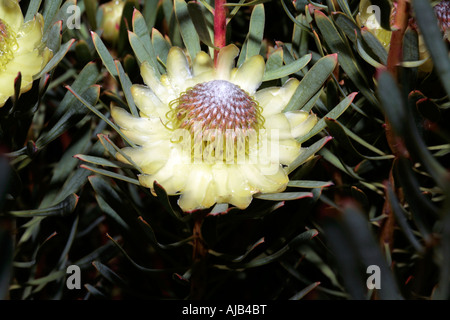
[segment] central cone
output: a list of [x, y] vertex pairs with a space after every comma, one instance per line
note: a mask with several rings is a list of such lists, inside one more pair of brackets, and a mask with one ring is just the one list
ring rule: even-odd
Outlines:
[[195, 126], [201, 126], [202, 130], [218, 130], [223, 132], [228, 129], [239, 131], [245, 131], [249, 129], [257, 129], [261, 121], [261, 117], [258, 104], [243, 90], [233, 83], [223, 80], [215, 80], [207, 82], [201, 83], [189, 89], [176, 100], [177, 105], [173, 109], [177, 128], [182, 128], [190, 130]]

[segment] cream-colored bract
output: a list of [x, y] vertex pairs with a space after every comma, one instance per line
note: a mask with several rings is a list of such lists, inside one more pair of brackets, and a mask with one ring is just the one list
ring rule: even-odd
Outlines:
[[37, 14], [33, 20], [24, 23], [24, 20], [20, 6], [16, 0], [0, 0], [0, 101], [0, 108], [4, 105], [7, 99], [14, 94], [14, 81], [20, 71], [22, 79], [20, 91], [22, 93], [27, 91], [31, 88], [33, 80], [33, 76], [40, 72], [52, 57], [52, 52], [42, 42], [44, 22], [42, 15]]
[[[294, 139], [309, 132], [317, 121], [316, 116], [302, 111], [282, 112], [298, 87], [299, 81], [291, 78], [281, 87], [272, 87], [256, 91], [261, 84], [265, 68], [264, 59], [259, 55], [249, 58], [238, 68], [234, 68], [234, 61], [240, 50], [234, 45], [228, 45], [220, 50], [215, 67], [210, 55], [202, 51], [198, 54], [190, 65], [183, 51], [177, 47], [172, 47], [167, 58], [167, 73], [159, 77], [149, 63], [145, 62], [141, 64], [141, 74], [146, 85], [132, 85], [132, 94], [135, 102], [140, 111], [140, 117], [134, 117], [122, 108], [112, 107], [112, 116], [123, 132], [138, 148], [127, 147], [122, 150], [145, 173], [138, 176], [142, 185], [152, 189], [155, 181], [164, 187], [167, 193], [172, 195], [180, 194], [178, 204], [185, 212], [212, 207], [216, 203], [228, 203], [244, 210], [251, 202], [254, 193], [274, 193], [284, 191], [289, 180], [283, 165], [289, 165], [302, 151], [301, 145]], [[174, 101], [188, 89], [198, 84], [217, 80], [224, 80], [236, 85], [247, 93], [259, 105], [264, 122], [262, 130], [277, 132], [276, 155], [264, 162], [230, 163], [219, 161], [213, 163], [201, 162], [186, 163], [180, 143], [174, 142], [172, 138], [175, 127], [169, 115]], [[248, 154], [258, 155], [260, 144], [247, 150]], [[267, 175], [267, 166], [273, 165], [276, 160], [276, 170]], [[231, 92], [229, 97], [225, 97], [224, 102], [233, 98]], [[119, 160], [128, 161], [118, 154]]]

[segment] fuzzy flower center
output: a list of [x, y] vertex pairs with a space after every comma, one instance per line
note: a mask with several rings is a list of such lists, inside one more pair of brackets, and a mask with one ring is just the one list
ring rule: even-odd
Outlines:
[[14, 52], [17, 48], [17, 44], [15, 35], [9, 27], [4, 21], [0, 19], [0, 71], [4, 71], [9, 61], [13, 59]]
[[192, 146], [191, 150], [194, 159], [202, 158], [202, 161], [210, 162], [214, 157], [214, 161], [223, 161], [228, 162], [232, 159], [247, 155], [249, 151], [249, 147], [253, 142], [260, 129], [263, 127], [264, 119], [261, 114], [261, 109], [256, 101], [237, 85], [225, 80], [214, 80], [196, 85], [181, 94], [179, 98], [170, 103], [171, 110], [168, 115], [171, 120], [173, 129], [183, 129], [191, 135]]
[[217, 129], [224, 132], [228, 129], [239, 130], [257, 129], [262, 119], [260, 113], [258, 104], [243, 90], [230, 82], [223, 80], [214, 80], [207, 82], [198, 84], [188, 90], [177, 99], [175, 108], [173, 109], [176, 123], [178, 128], [192, 130], [195, 124], [201, 125], [203, 130]]
[[438, 19], [441, 28], [443, 32], [446, 32], [450, 27], [450, 2], [448, 1], [441, 1], [441, 2], [437, 4], [434, 8], [434, 10]]

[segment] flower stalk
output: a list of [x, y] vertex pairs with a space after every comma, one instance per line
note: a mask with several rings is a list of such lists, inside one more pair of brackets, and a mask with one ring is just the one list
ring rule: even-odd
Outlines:
[[[206, 260], [208, 252], [202, 237], [201, 230], [206, 213], [199, 211], [193, 215], [194, 224], [193, 229], [193, 261], [191, 281], [191, 286], [190, 299], [197, 300], [202, 299], [206, 286]], [[225, 47], [226, 43], [226, 0], [215, 0], [214, 21], [214, 44], [218, 49]], [[219, 50], [215, 50], [214, 55], [214, 62], [216, 65]]]
[[[389, 52], [388, 54], [387, 69], [393, 76], [396, 80], [398, 77], [398, 67], [402, 60], [402, 50], [404, 34], [408, 25], [409, 13], [409, 4], [407, 0], [399, 0], [397, 3], [397, 10], [394, 23]], [[395, 136], [387, 119], [386, 120], [386, 134], [388, 143], [393, 153], [396, 157], [405, 156], [409, 156], [401, 140]]]
[[[406, 0], [398, 0], [392, 35], [388, 55], [387, 66], [387, 70], [392, 74], [395, 79], [398, 79], [398, 67], [402, 60], [403, 52], [402, 48], [403, 44], [403, 38], [408, 25], [409, 15], [409, 2]], [[393, 247], [393, 239], [394, 225], [395, 221], [386, 188], [386, 199], [383, 208], [383, 212], [388, 218], [382, 223], [381, 228], [380, 245], [383, 252], [387, 250], [392, 251]], [[386, 117], [385, 122], [386, 136], [388, 144], [396, 159], [400, 157], [410, 157], [402, 139], [396, 136], [391, 127], [391, 125]], [[393, 177], [393, 173], [391, 168], [388, 184], [389, 183], [398, 197], [401, 199], [401, 192], [396, 186]]]
[[202, 237], [201, 230], [206, 213], [204, 209], [194, 213], [193, 216], [194, 223], [193, 230], [193, 257], [192, 273], [190, 282], [191, 284], [190, 299], [194, 300], [198, 300], [203, 299], [206, 287], [207, 271], [206, 261], [208, 253], [206, 248], [205, 243]]
[[[226, 0], [215, 0], [214, 21], [214, 43], [215, 47], [220, 48], [218, 49], [225, 47], [226, 43], [226, 25], [227, 27], [226, 18]], [[216, 50], [214, 56], [214, 62], [217, 63], [218, 50]]]
[[402, 59], [402, 53], [403, 37], [405, 32], [408, 25], [409, 13], [409, 3], [405, 0], [398, 0], [397, 5], [397, 11], [395, 16], [394, 25], [394, 30], [392, 33], [389, 52], [388, 57], [387, 66], [388, 70], [392, 73], [395, 78], [397, 78], [398, 71], [398, 67]]

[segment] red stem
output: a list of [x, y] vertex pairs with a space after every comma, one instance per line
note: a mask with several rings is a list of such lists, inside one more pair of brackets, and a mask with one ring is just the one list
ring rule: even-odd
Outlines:
[[[388, 54], [387, 69], [393, 76], [398, 81], [398, 67], [402, 61], [403, 49], [402, 51], [403, 43], [403, 37], [408, 26], [409, 14], [409, 4], [408, 0], [398, 0], [397, 3], [396, 13], [394, 23], [395, 30], [392, 33], [389, 52]], [[408, 157], [408, 153], [404, 145], [402, 140], [395, 136], [392, 130], [388, 119], [386, 119], [386, 131], [387, 141], [394, 155], [397, 157], [401, 156]]]
[[[219, 48], [225, 47], [226, 43], [226, 6], [223, 5], [226, 4], [226, 0], [215, 0], [214, 23], [214, 45]], [[215, 51], [214, 61], [217, 61], [218, 50]]]
[[204, 241], [202, 237], [201, 230], [204, 219], [206, 215], [205, 211], [194, 212], [193, 215], [194, 224], [193, 229], [193, 259], [192, 272], [190, 280], [191, 284], [190, 300], [201, 300], [204, 296], [206, 288], [207, 278], [207, 268], [206, 261], [208, 254], [208, 250]]
[[409, 11], [409, 3], [405, 0], [398, 0], [397, 3], [396, 14], [394, 22], [394, 26], [396, 29], [392, 33], [390, 44], [389, 55], [388, 53], [387, 69], [392, 73], [395, 78], [397, 78], [398, 66], [402, 60], [402, 55], [403, 37], [406, 29], [408, 25]]

